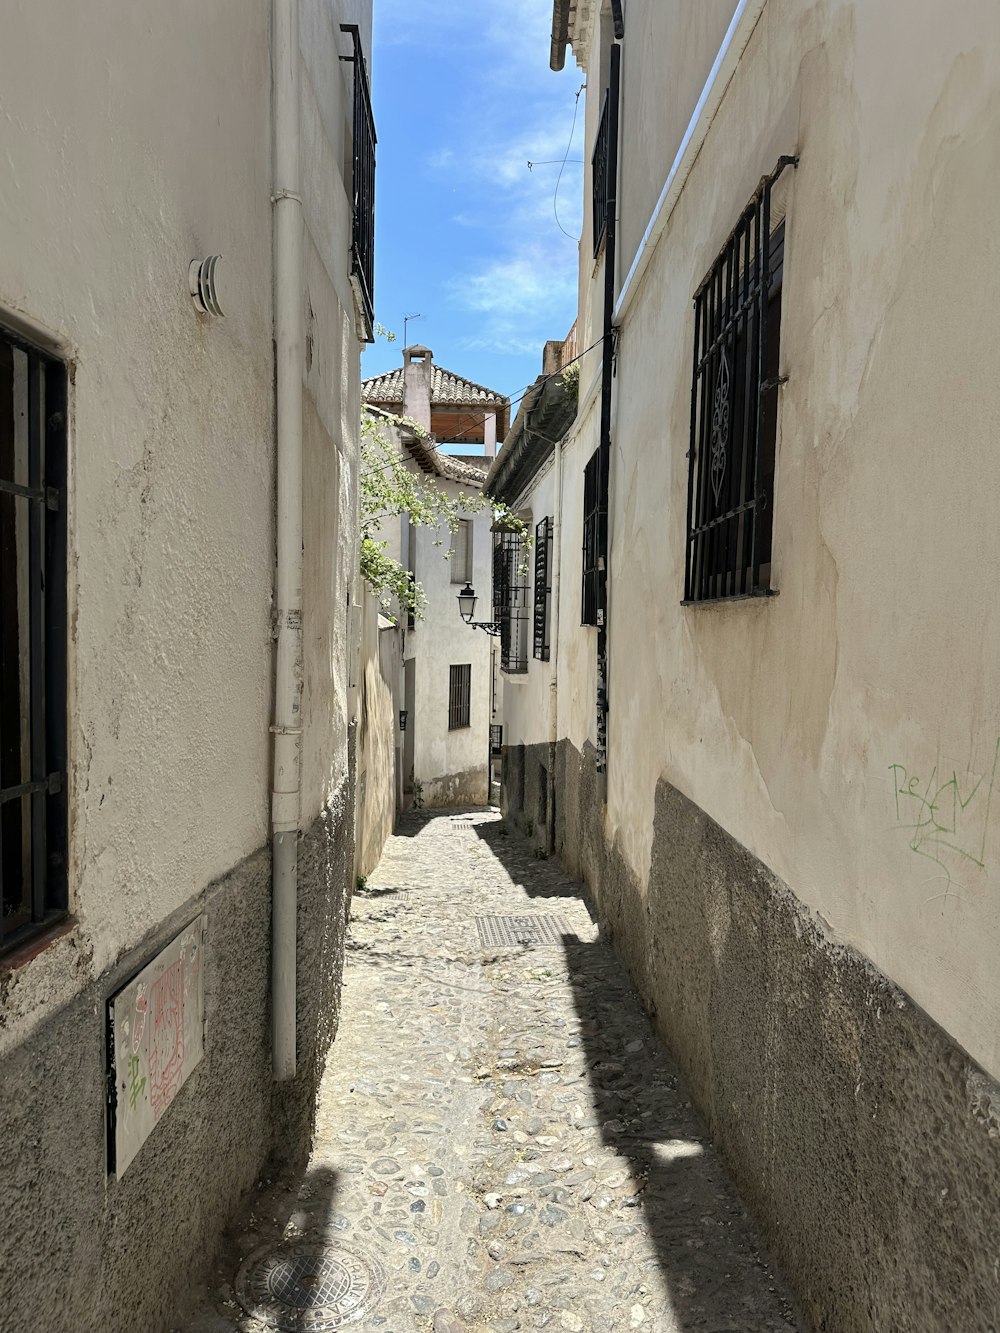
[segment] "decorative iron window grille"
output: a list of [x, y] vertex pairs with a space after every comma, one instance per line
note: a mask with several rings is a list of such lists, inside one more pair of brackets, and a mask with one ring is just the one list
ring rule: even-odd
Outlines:
[[501, 669], [509, 673], [527, 672], [528, 667], [528, 630], [529, 618], [528, 601], [529, 589], [524, 544], [521, 534], [515, 531], [497, 530], [494, 535], [493, 570], [493, 598], [494, 620], [500, 627]]
[[598, 625], [600, 553], [600, 530], [601, 526], [599, 473], [600, 451], [596, 449], [585, 467], [584, 478], [583, 547], [582, 574], [582, 600], [581, 623], [585, 625]]
[[373, 280], [374, 276], [374, 209], [376, 146], [377, 140], [371, 102], [369, 80], [358, 25], [342, 24], [340, 30], [350, 34], [353, 40], [353, 55], [344, 58], [354, 64], [352, 199], [353, 212], [351, 277], [364, 318], [366, 342], [374, 342]]
[[551, 608], [551, 584], [550, 580], [551, 552], [553, 536], [551, 518], [547, 517], [535, 526], [535, 568], [533, 618], [533, 655], [536, 660], [548, 661], [550, 656], [550, 642], [549, 631]]
[[764, 178], [695, 296], [694, 368], [691, 405], [685, 603], [771, 594], [772, 523], [779, 372], [779, 346], [785, 222], [771, 227], [771, 189], [781, 172], [798, 159], [781, 158], [773, 174]]
[[503, 725], [495, 724], [490, 725], [490, 746], [491, 754], [495, 756], [502, 754], [503, 742]]
[[471, 697], [471, 664], [450, 665], [449, 700], [449, 730], [465, 728], [470, 727]]
[[610, 87], [604, 94], [592, 158], [592, 209], [593, 253], [597, 256], [606, 233], [608, 221], [609, 199], [613, 193], [614, 182], [611, 178], [610, 165], [612, 133], [617, 134], [617, 107], [613, 105]]
[[14, 947], [67, 912], [67, 812], [65, 782], [67, 743], [66, 647], [67, 643], [66, 558], [67, 375], [65, 365], [11, 336], [0, 332], [0, 898], [0, 948]]

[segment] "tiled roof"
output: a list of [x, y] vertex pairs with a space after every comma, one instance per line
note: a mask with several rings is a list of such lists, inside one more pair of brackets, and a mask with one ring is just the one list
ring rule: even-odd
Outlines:
[[[431, 407], [446, 404], [501, 407], [507, 404], [507, 396], [464, 378], [432, 362], [431, 371]], [[404, 400], [404, 383], [403, 366], [362, 381], [362, 399], [366, 402], [380, 404], [402, 404]]]

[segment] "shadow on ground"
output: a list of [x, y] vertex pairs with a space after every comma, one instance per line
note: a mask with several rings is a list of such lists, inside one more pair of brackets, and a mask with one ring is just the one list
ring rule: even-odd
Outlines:
[[[669, 1053], [660, 1045], [620, 958], [604, 939], [585, 944], [576, 935], [564, 935], [563, 944], [593, 1099], [604, 1144], [630, 1163], [634, 1190], [628, 1204], [643, 1211], [679, 1330], [718, 1333], [788, 1333], [805, 1328], [758, 1242], [751, 1222]], [[538, 858], [529, 840], [503, 822], [478, 825], [476, 831], [515, 882], [532, 898], [578, 897], [594, 921], [598, 919], [584, 884], [567, 876], [556, 858]]]

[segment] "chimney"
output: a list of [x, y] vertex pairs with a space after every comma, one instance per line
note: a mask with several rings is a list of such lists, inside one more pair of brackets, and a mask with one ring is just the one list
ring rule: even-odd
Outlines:
[[562, 340], [549, 340], [544, 345], [542, 363], [542, 374], [548, 376], [559, 372], [563, 367], [563, 351], [564, 345]]
[[429, 433], [431, 429], [431, 371], [433, 355], [430, 349], [421, 345], [413, 345], [403, 350], [404, 399], [403, 414], [415, 421]]

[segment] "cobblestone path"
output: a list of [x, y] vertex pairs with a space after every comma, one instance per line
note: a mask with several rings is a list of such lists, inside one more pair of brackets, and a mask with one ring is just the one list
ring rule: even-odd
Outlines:
[[[317, 1135], [308, 1171], [293, 1185], [280, 1181], [257, 1205], [240, 1253], [283, 1239], [308, 1257], [326, 1245], [339, 1264], [307, 1281], [329, 1283], [328, 1322], [302, 1313], [301, 1330], [354, 1328], [391, 1333], [502, 1333], [538, 1329], [617, 1333], [638, 1329], [656, 1333], [787, 1333], [801, 1328], [783, 1286], [768, 1268], [739, 1200], [614, 952], [599, 940], [580, 885], [565, 877], [555, 862], [534, 860], [530, 844], [486, 810], [452, 814], [410, 814], [353, 904], [341, 1024], [321, 1091]], [[223, 1284], [214, 1310], [197, 1325], [198, 1333], [274, 1327], [242, 1314], [233, 1287]], [[481, 942], [480, 918], [513, 918], [513, 943]], [[551, 942], [531, 943], [538, 916], [552, 918]], [[496, 940], [496, 921], [485, 921], [486, 938]]]

